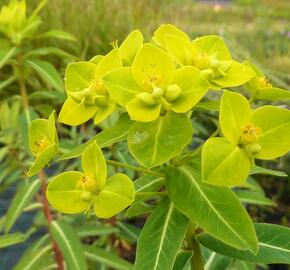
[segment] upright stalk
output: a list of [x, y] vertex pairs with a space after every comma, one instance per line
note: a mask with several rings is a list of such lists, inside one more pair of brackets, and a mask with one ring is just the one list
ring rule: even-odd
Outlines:
[[[23, 56], [21, 52], [17, 57], [18, 78], [19, 88], [20, 93], [22, 102], [23, 109], [26, 117], [27, 125], [29, 125], [30, 121], [29, 105], [29, 101], [26, 88], [25, 80], [25, 76], [23, 62]], [[43, 208], [43, 212], [48, 224], [48, 228], [49, 230], [49, 226], [53, 219], [50, 211], [48, 202], [46, 196], [46, 185], [45, 174], [43, 170], [42, 169], [39, 173], [39, 177], [41, 181], [43, 199], [42, 200]], [[64, 262], [62, 254], [57, 244], [53, 238], [51, 237], [52, 241], [52, 245], [54, 252], [56, 260], [58, 266], [58, 270], [65, 270], [63, 262]], [[39, 193], [38, 196], [40, 198]]]
[[200, 250], [200, 245], [195, 236], [195, 229], [193, 225], [191, 224], [190, 224], [186, 235], [186, 239], [188, 246], [188, 247], [193, 253], [192, 257], [191, 258], [191, 266], [192, 270], [204, 270], [203, 262], [202, 257], [201, 248]]

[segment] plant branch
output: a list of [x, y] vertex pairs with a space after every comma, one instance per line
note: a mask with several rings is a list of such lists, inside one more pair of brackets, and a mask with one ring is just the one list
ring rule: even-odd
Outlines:
[[164, 177], [164, 174], [154, 171], [144, 168], [138, 167], [124, 163], [112, 160], [106, 160], [107, 163], [114, 166], [125, 168], [135, 171], [142, 172], [146, 174], [152, 175], [158, 177]]
[[[50, 211], [48, 201], [46, 195], [46, 187], [47, 187], [45, 178], [45, 174], [43, 170], [42, 169], [39, 173], [39, 177], [41, 182], [42, 196], [43, 209], [44, 215], [46, 219], [48, 224], [48, 229], [53, 219], [52, 215]], [[64, 262], [62, 253], [61, 252], [55, 240], [51, 237], [52, 239], [52, 244], [55, 256], [56, 261], [58, 266], [58, 270], [65, 270], [63, 262]]]
[[195, 229], [193, 225], [191, 224], [190, 224], [186, 235], [186, 239], [189, 249], [192, 250], [193, 254], [191, 258], [191, 266], [192, 270], [204, 270], [203, 262], [202, 257], [200, 246], [200, 245], [196, 238], [195, 237]]

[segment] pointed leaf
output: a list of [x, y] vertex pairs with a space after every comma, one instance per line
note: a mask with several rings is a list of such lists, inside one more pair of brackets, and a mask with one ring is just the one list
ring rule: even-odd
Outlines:
[[166, 188], [169, 196], [177, 209], [183, 213], [193, 222], [221, 241], [240, 249], [247, 249], [254, 253], [257, 253], [257, 241], [255, 231], [251, 219], [239, 200], [229, 188], [214, 186], [200, 182], [197, 175], [193, 175], [193, 171], [186, 167], [175, 168], [171, 167], [166, 170]]
[[84, 250], [82, 245], [76, 233], [70, 225], [66, 223], [55, 221], [53, 221], [50, 226], [51, 232], [53, 237], [57, 243], [64, 257], [66, 265], [68, 270], [87, 270], [87, 264], [84, 255]]
[[11, 204], [10, 205], [6, 215], [5, 228], [5, 233], [8, 233], [12, 227], [15, 223], [17, 219], [21, 214], [23, 210], [30, 202], [39, 189], [40, 187], [40, 183], [39, 179], [32, 181], [29, 183], [22, 183], [22, 184], [17, 192], [14, 197]]
[[225, 244], [217, 240], [208, 234], [205, 233], [198, 236], [199, 241], [205, 246], [217, 252], [233, 258], [251, 262], [267, 264], [282, 263], [286, 264], [290, 264], [290, 230], [289, 228], [273, 224], [256, 223], [255, 228], [257, 233], [259, 249], [257, 255], [253, 255], [253, 254], [247, 251], [241, 250], [236, 249]]
[[254, 174], [270, 175], [274, 176], [285, 177], [289, 176], [285, 173], [286, 172], [274, 170], [265, 168], [258, 166], [254, 165], [256, 166], [252, 166], [250, 173], [251, 175]]
[[182, 243], [188, 226], [188, 219], [175, 208], [168, 198], [163, 200], [147, 220], [138, 241], [136, 258], [135, 263], [134, 270], [157, 270], [172, 269], [178, 250]]
[[234, 144], [238, 144], [239, 142], [243, 126], [250, 122], [251, 110], [249, 103], [245, 97], [240, 94], [228, 91], [224, 91], [224, 93], [221, 99], [219, 121], [221, 129], [224, 135], [230, 142]]
[[100, 190], [105, 186], [107, 175], [107, 168], [105, 160], [102, 152], [96, 142], [93, 142], [85, 149], [82, 155], [82, 166], [84, 173], [92, 179], [97, 182], [97, 186]]

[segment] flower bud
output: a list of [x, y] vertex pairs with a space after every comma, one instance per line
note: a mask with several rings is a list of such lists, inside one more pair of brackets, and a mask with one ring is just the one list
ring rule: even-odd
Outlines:
[[156, 99], [158, 99], [162, 97], [164, 93], [164, 90], [162, 88], [156, 87], [153, 89], [152, 96]]
[[145, 93], [138, 94], [137, 97], [146, 105], [154, 105], [158, 104], [158, 102], [153, 96], [153, 95], [147, 92], [143, 92]]
[[181, 89], [177, 84], [173, 84], [169, 86], [168, 86], [166, 90], [165, 97], [166, 100], [168, 101], [172, 101], [176, 99], [180, 94], [181, 93]]
[[95, 95], [93, 99], [95, 107], [96, 106], [101, 107], [105, 107], [107, 106], [108, 98], [106, 96], [102, 95]]
[[254, 155], [258, 154], [261, 150], [261, 148], [262, 148], [260, 144], [256, 143], [251, 143], [253, 144], [247, 144], [244, 146], [246, 150], [250, 155]]
[[202, 70], [201, 73], [202, 76], [209, 81], [213, 79], [214, 77], [214, 73], [212, 69], [204, 69], [206, 70]]
[[206, 69], [210, 66], [210, 62], [211, 60], [209, 56], [207, 54], [203, 53], [198, 53], [194, 58], [194, 65], [201, 70]]
[[90, 201], [92, 197], [92, 193], [89, 191], [84, 191], [83, 193], [82, 191], [81, 198], [83, 201]]

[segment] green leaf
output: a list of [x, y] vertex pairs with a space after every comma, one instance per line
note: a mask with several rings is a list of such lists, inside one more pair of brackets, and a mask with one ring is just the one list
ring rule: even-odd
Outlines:
[[241, 203], [231, 190], [226, 187], [219, 187], [200, 182], [189, 168], [185, 167], [176, 168], [170, 167], [166, 170], [166, 188], [169, 196], [177, 209], [183, 213], [193, 222], [221, 241], [240, 249], [247, 249], [254, 253], [257, 253], [257, 241], [255, 231], [251, 219]]
[[233, 260], [232, 258], [224, 256], [220, 254], [214, 252], [203, 247], [202, 252], [206, 260], [204, 267], [208, 270], [221, 270], [225, 269], [229, 270], [228, 266], [229, 267], [232, 264]]
[[42, 79], [58, 91], [63, 92], [64, 90], [63, 80], [53, 65], [48, 62], [40, 60], [26, 60], [26, 64], [27, 62], [31, 67], [33, 69], [39, 74]]
[[119, 50], [117, 49], [113, 49], [107, 54], [101, 58], [97, 65], [96, 72], [95, 76], [101, 78], [112, 70], [117, 69], [122, 67], [122, 61]]
[[93, 106], [87, 105], [83, 102], [78, 103], [72, 98], [70, 97], [69, 96], [63, 105], [58, 117], [59, 122], [73, 126], [76, 126], [88, 121], [91, 118], [95, 115], [98, 109], [96, 106]]
[[10, 47], [3, 46], [3, 44], [0, 44], [0, 69], [5, 65], [6, 65], [9, 60], [18, 52], [18, 48], [16, 47], [8, 48]]
[[32, 165], [27, 173], [27, 176], [30, 177], [34, 176], [36, 174], [43, 168], [56, 156], [58, 152], [58, 148], [57, 145], [53, 144], [49, 146], [35, 159], [35, 160], [33, 165]]
[[241, 135], [243, 126], [249, 123], [251, 114], [251, 109], [248, 101], [243, 95], [236, 93], [228, 91], [224, 91], [224, 93], [221, 99], [220, 108], [220, 112], [219, 121], [221, 129], [224, 135], [230, 142], [234, 144], [238, 144], [240, 140]]
[[81, 145], [80, 145], [69, 152], [64, 154], [61, 158], [61, 159], [65, 159], [74, 158], [80, 156], [86, 147], [91, 143], [95, 141], [97, 142], [97, 143], [101, 148], [110, 146], [111, 144], [125, 140], [127, 136], [129, 128], [134, 123], [129, 118], [127, 114], [122, 114], [124, 115], [121, 115], [119, 120], [115, 125], [104, 130], [93, 137], [85, 143]]
[[113, 254], [98, 247], [94, 246], [85, 245], [84, 247], [85, 251], [85, 255], [87, 259], [93, 262], [98, 262], [111, 268], [118, 270], [133, 270], [133, 265], [129, 262]]
[[126, 216], [129, 218], [130, 218], [146, 214], [152, 213], [154, 209], [155, 208], [150, 205], [144, 202], [136, 202], [131, 205], [126, 212]]
[[145, 175], [141, 177], [134, 181], [134, 184], [136, 192], [149, 192], [156, 191], [161, 188], [164, 184], [164, 178], [162, 177], [157, 178], [153, 176]]
[[65, 51], [55, 47], [44, 47], [30, 51], [27, 53], [25, 55], [26, 58], [43, 56], [50, 55], [55, 55], [64, 58], [72, 59], [76, 58], [75, 56]]
[[130, 33], [122, 43], [119, 48], [119, 49], [122, 59], [126, 62], [124, 63], [129, 65], [132, 64], [133, 61], [138, 50], [142, 47], [143, 43], [143, 37], [142, 33], [138, 30], [135, 30]]
[[92, 237], [99, 236], [108, 235], [113, 234], [119, 232], [119, 229], [115, 227], [104, 225], [100, 225], [96, 226], [96, 225], [85, 224], [75, 228], [79, 237], [82, 238]]
[[95, 202], [94, 209], [97, 216], [101, 218], [108, 218], [113, 216], [123, 210], [127, 207], [134, 201], [135, 193], [134, 186], [132, 180], [127, 176], [121, 173], [117, 173], [108, 179], [105, 186], [95, 198]]
[[288, 99], [290, 99], [290, 91], [274, 87], [269, 87], [265, 88], [261, 88], [255, 93], [254, 97], [257, 99], [261, 99], [273, 101], [278, 101]]
[[195, 109], [203, 110], [218, 111], [220, 110], [220, 101], [212, 100], [208, 100], [210, 101], [202, 101], [198, 103], [195, 107]]
[[192, 251], [181, 251], [177, 254], [174, 265], [172, 269], [173, 270], [188, 270], [190, 266], [190, 263], [192, 255]]
[[147, 83], [154, 77], [155, 82], [155, 86], [163, 88], [167, 86], [171, 83], [173, 78], [174, 66], [173, 62], [169, 56], [166, 52], [146, 42], [136, 55], [136, 56], [132, 65], [132, 72], [135, 79], [141, 88], [149, 89], [153, 86]]
[[51, 232], [53, 237], [57, 243], [64, 257], [66, 264], [68, 270], [87, 270], [87, 264], [84, 255], [84, 250], [82, 245], [76, 233], [70, 225], [62, 222], [54, 221], [50, 225]]
[[5, 228], [5, 233], [8, 233], [18, 218], [21, 214], [23, 210], [30, 202], [39, 189], [40, 187], [40, 183], [39, 179], [32, 181], [29, 183], [22, 183], [22, 184], [17, 192], [14, 196], [12, 202], [9, 207], [6, 215]]
[[273, 159], [282, 156], [287, 153], [290, 149], [290, 139], [289, 141], [290, 133], [290, 112], [289, 110], [276, 107], [267, 105], [269, 106], [264, 106], [257, 109], [252, 113], [251, 121], [253, 124], [261, 129], [261, 133], [257, 138], [257, 143], [261, 145], [261, 150], [255, 157], [258, 159]]
[[199, 37], [194, 40], [193, 40], [192, 44], [197, 48], [199, 52], [204, 53], [210, 56], [213, 56], [219, 60], [231, 60], [231, 55], [226, 45], [223, 40], [220, 36], [212, 35], [206, 35], [208, 36]]
[[0, 235], [0, 249], [2, 248], [9, 247], [9, 246], [25, 242], [29, 236], [29, 235], [19, 232], [17, 232], [15, 233], [3, 235]]
[[88, 209], [91, 203], [90, 201], [82, 200], [81, 196], [84, 190], [76, 188], [78, 182], [84, 174], [80, 173], [82, 172], [71, 171], [65, 172], [58, 175], [51, 179], [48, 184], [46, 192], [47, 198], [51, 205], [56, 209], [61, 212], [71, 214], [79, 213], [83, 212]]
[[56, 29], [51, 29], [53, 30], [49, 30], [49, 31], [35, 37], [38, 38], [53, 38], [66, 40], [71, 41], [76, 41], [76, 38], [72, 35], [64, 31]]
[[132, 120], [143, 122], [150, 122], [156, 120], [160, 114], [161, 108], [161, 104], [151, 105], [147, 105], [142, 101], [138, 98], [133, 98], [132, 100], [127, 103], [126, 108], [131, 119]]
[[281, 177], [285, 177], [289, 176], [285, 173], [286, 172], [280, 171], [269, 169], [254, 165], [254, 166], [251, 167], [250, 175], [251, 173], [251, 175], [256, 174], [269, 175]]
[[267, 264], [272, 264], [279, 263], [290, 264], [290, 245], [289, 241], [290, 235], [290, 229], [288, 228], [273, 224], [267, 224], [259, 223], [254, 225], [257, 233], [259, 249], [257, 255], [254, 255], [248, 251], [238, 250], [223, 243], [217, 240], [208, 234], [204, 233], [198, 236], [199, 241], [205, 246], [217, 252], [233, 258], [251, 262]]
[[170, 109], [178, 113], [183, 113], [189, 111], [192, 107], [198, 103], [208, 90], [209, 86], [208, 82], [200, 75], [200, 71], [194, 67], [190, 66], [184, 66], [175, 71], [173, 81], [176, 84], [180, 87], [182, 91], [179, 97], [172, 101], [172, 106]]
[[249, 174], [251, 164], [246, 152], [238, 146], [234, 145], [230, 143], [224, 138], [219, 137], [217, 138], [211, 138], [206, 141], [203, 147], [202, 152], [202, 169], [203, 181], [216, 185], [231, 186], [236, 186], [240, 185], [245, 182]]
[[97, 67], [98, 66], [93, 63], [89, 62], [78, 62], [74, 63], [71, 63], [67, 66], [65, 76], [65, 87], [67, 92], [81, 91], [82, 90], [89, 87], [90, 84], [96, 73]]
[[125, 67], [123, 68], [117, 69], [109, 73], [103, 77], [103, 81], [107, 90], [117, 103], [124, 107], [125, 107], [127, 103], [135, 97], [135, 95], [139, 94], [144, 91], [137, 83], [134, 78], [132, 72], [132, 68], [130, 67]]
[[166, 48], [166, 39], [168, 35], [172, 35], [184, 39], [189, 42], [189, 38], [186, 33], [182, 31], [175, 26], [171, 24], [163, 24], [159, 26], [159, 27], [154, 33], [153, 37], [152, 38], [155, 43], [161, 47]]
[[128, 145], [131, 153], [139, 163], [149, 168], [162, 164], [170, 159], [180, 153], [185, 146], [190, 143], [193, 131], [192, 127], [190, 122], [185, 114], [178, 114], [170, 112], [163, 116], [152, 122], [146, 123], [137, 122], [132, 125], [129, 131], [128, 138]]
[[242, 202], [247, 204], [262, 205], [272, 206], [276, 206], [276, 203], [274, 202], [270, 199], [266, 197], [262, 194], [261, 193], [256, 191], [242, 190], [238, 190], [234, 192], [241, 201]]
[[85, 149], [82, 155], [82, 167], [85, 174], [97, 183], [97, 188], [101, 190], [105, 185], [107, 177], [107, 168], [105, 160], [100, 148], [99, 147], [96, 142], [93, 142]]
[[243, 64], [235, 61], [232, 61], [232, 63], [224, 76], [221, 76], [213, 79], [213, 82], [218, 85], [224, 87], [234, 87], [245, 84], [247, 82], [254, 76], [254, 72], [250, 68]]
[[188, 226], [188, 219], [175, 208], [169, 199], [164, 199], [150, 216], [142, 230], [140, 237], [138, 241], [136, 258], [134, 268], [134, 270], [157, 270], [172, 269], [178, 250], [182, 243]]

